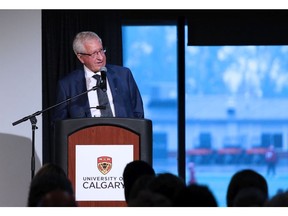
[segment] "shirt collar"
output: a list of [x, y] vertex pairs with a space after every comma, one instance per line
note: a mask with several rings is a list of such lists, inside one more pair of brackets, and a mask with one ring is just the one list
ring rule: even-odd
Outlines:
[[101, 75], [99, 70], [97, 73], [96, 71], [96, 73], [92, 71], [84, 65], [85, 76], [86, 78], [90, 78], [96, 74], [97, 74]]

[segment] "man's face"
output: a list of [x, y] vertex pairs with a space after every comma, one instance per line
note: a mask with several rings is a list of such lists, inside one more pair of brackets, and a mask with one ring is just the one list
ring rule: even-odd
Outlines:
[[92, 71], [95, 72], [99, 71], [102, 66], [103, 68], [106, 64], [106, 58], [105, 51], [102, 44], [99, 40], [95, 39], [91, 40], [90, 40], [85, 43], [84, 47], [86, 51], [85, 53], [81, 53], [77, 54], [78, 59], [88, 68]]

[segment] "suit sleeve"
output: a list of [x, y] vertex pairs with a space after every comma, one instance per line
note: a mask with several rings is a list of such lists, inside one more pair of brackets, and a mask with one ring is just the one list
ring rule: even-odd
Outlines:
[[142, 97], [139, 90], [136, 82], [134, 78], [129, 68], [129, 77], [130, 93], [131, 94], [130, 96], [132, 99], [132, 106], [133, 114], [135, 118], [144, 118], [144, 111]]

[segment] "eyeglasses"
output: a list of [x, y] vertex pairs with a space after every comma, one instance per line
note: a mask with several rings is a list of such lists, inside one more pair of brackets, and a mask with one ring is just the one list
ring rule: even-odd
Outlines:
[[102, 57], [106, 52], [106, 49], [101, 49], [97, 51], [96, 51], [91, 54], [87, 53], [77, 53], [79, 54], [91, 57], [92, 58], [96, 58], [94, 57], [98, 56], [99, 53]]

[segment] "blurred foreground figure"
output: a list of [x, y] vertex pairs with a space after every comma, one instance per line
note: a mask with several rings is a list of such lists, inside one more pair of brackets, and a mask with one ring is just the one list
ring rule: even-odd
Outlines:
[[268, 185], [266, 179], [260, 174], [253, 170], [249, 169], [245, 169], [237, 172], [233, 175], [229, 183], [226, 198], [227, 207], [256, 207], [256, 206], [260, 207], [264, 205], [264, 203], [268, 198]]
[[75, 201], [74, 196], [66, 191], [61, 189], [56, 189], [56, 190], [49, 192], [45, 195], [43, 197], [39, 202], [38, 205], [38, 207], [77, 207], [77, 205]]
[[38, 171], [32, 180], [30, 184], [27, 207], [47, 206], [51, 206], [52, 204], [56, 207], [57, 206], [76, 206], [75, 196], [74, 195], [74, 191], [71, 183], [66, 174], [62, 168], [52, 163], [49, 163], [42, 166]]

